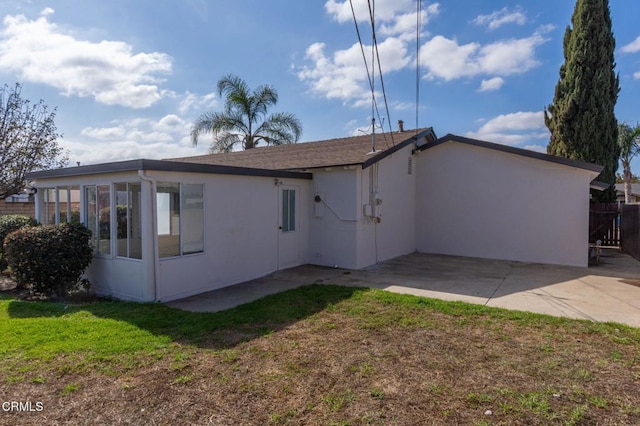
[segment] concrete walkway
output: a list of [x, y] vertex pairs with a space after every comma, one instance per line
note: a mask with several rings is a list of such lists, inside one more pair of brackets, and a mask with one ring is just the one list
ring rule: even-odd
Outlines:
[[317, 283], [367, 287], [452, 301], [461, 301], [489, 306], [604, 322], [613, 321], [640, 328], [640, 262], [615, 249], [604, 249], [598, 266], [586, 268], [568, 267], [417, 253], [399, 257], [362, 270], [355, 271], [306, 265], [281, 271], [259, 279], [168, 303], [172, 307], [191, 311], [212, 312], [228, 309], [272, 294], [305, 285]]

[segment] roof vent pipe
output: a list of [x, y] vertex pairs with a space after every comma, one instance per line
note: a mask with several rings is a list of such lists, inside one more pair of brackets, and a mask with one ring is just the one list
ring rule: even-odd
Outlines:
[[404, 124], [403, 120], [398, 120], [398, 132], [404, 132]]

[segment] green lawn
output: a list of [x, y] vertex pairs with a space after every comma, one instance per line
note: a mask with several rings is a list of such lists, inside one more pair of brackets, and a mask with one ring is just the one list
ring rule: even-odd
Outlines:
[[349, 287], [314, 285], [278, 294], [220, 313], [189, 313], [158, 304], [142, 304], [108, 301], [66, 305], [57, 303], [20, 301], [5, 297], [0, 302], [0, 400], [43, 401], [42, 413], [0, 413], [0, 423], [38, 424], [42, 421], [108, 423], [118, 422], [174, 424], [178, 421], [198, 423], [270, 424], [640, 424], [640, 329], [609, 323], [595, 323]]

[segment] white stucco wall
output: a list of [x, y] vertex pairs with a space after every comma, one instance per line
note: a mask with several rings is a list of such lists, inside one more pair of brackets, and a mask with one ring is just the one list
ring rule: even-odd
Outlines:
[[[375, 212], [380, 222], [365, 218], [358, 224], [357, 243], [357, 268], [362, 268], [402, 255], [414, 252], [416, 248], [415, 229], [415, 214], [416, 210], [415, 195], [415, 165], [412, 156], [413, 143], [364, 170], [359, 170], [360, 176], [360, 201], [361, 211], [364, 204], [374, 203], [371, 199], [370, 193], [373, 189], [381, 203], [375, 207], [380, 210]], [[411, 158], [411, 175], [409, 171], [409, 158]]]
[[416, 160], [418, 184], [417, 191], [417, 247], [421, 252], [580, 266], [587, 266], [589, 182], [594, 177], [587, 171], [489, 149], [456, 142], [448, 142], [420, 153]]
[[289, 267], [308, 263], [308, 251], [311, 181], [298, 179], [279, 179], [280, 185], [275, 185], [275, 179], [267, 177], [150, 172], [146, 173], [161, 182], [204, 183], [205, 223], [205, 253], [160, 259], [157, 289], [157, 300], [168, 301], [212, 290], [261, 277], [279, 269], [279, 245], [281, 213], [278, 194], [283, 186], [295, 188], [297, 201], [296, 224], [298, 260], [286, 263]]
[[[310, 214], [311, 220], [309, 254], [309, 263], [324, 266], [337, 266], [350, 269], [357, 269], [357, 224], [361, 219], [359, 199], [358, 176], [356, 166], [350, 167], [337, 167], [314, 170], [312, 202]], [[323, 201], [317, 202], [313, 201], [314, 195], [319, 195]]]
[[[312, 181], [302, 179], [278, 179], [265, 177], [147, 171], [146, 176], [160, 182], [204, 184], [205, 246], [204, 252], [176, 257], [159, 259], [157, 271], [154, 259], [154, 235], [157, 231], [151, 218], [155, 213], [150, 183], [141, 181], [136, 172], [105, 174], [36, 181], [38, 187], [48, 187], [72, 185], [112, 185], [112, 203], [116, 202], [112, 184], [123, 182], [142, 182], [142, 260], [115, 257], [115, 242], [112, 248], [112, 254], [95, 256], [85, 275], [91, 282], [96, 293], [133, 301], [168, 301], [212, 290], [263, 276], [275, 271], [284, 263], [288, 267], [309, 263], [309, 225], [312, 201]], [[296, 190], [296, 235], [284, 242], [280, 241], [281, 204], [278, 195], [283, 187]], [[289, 259], [280, 259], [281, 253], [278, 249], [280, 243], [296, 245], [290, 249], [282, 252]], [[84, 206], [84, 190], [81, 190], [81, 199]]]

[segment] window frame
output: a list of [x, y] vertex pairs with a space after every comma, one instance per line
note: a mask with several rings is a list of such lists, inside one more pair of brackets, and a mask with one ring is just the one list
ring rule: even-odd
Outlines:
[[281, 229], [283, 233], [296, 232], [296, 189], [292, 188], [283, 188], [281, 193], [282, 201], [281, 209], [282, 209], [281, 225]]
[[[84, 217], [82, 223], [92, 232], [91, 241], [94, 251], [94, 256], [99, 257], [114, 258], [113, 237], [113, 233], [114, 213], [112, 208], [113, 204], [114, 189], [114, 185], [110, 184], [96, 184], [94, 185], [87, 185], [83, 186], [83, 192], [84, 198], [82, 204], [82, 208], [84, 213]], [[105, 244], [109, 252], [104, 252], [100, 250], [102, 238], [100, 238], [101, 234], [101, 212], [104, 208], [100, 209], [100, 187], [104, 193], [104, 188], [108, 188], [108, 203], [109, 213], [108, 244]], [[95, 192], [95, 224], [90, 224], [91, 213], [89, 209], [89, 197], [88, 193], [91, 189]]]
[[[156, 228], [154, 231], [158, 240], [158, 256], [160, 260], [175, 258], [194, 255], [200, 255], [205, 253], [206, 239], [205, 184], [201, 183], [191, 184], [193, 183], [173, 182], [164, 181], [157, 183], [155, 198], [156, 196]], [[200, 186], [201, 192], [201, 208], [202, 214], [201, 226], [202, 234], [201, 249], [195, 251], [185, 250], [185, 215], [185, 186], [189, 186], [193, 187]], [[169, 234], [160, 234], [160, 214], [158, 202], [158, 194], [169, 194], [169, 204], [168, 208], [169, 218]], [[167, 239], [177, 236], [177, 254], [171, 253], [166, 255], [161, 255], [160, 239]], [[175, 188], [177, 186], [178, 192], [160, 192], [159, 188]], [[177, 216], [178, 224], [177, 228], [172, 225]], [[178, 215], [175, 215], [176, 210]]]
[[[117, 258], [139, 261], [143, 260], [142, 259], [143, 242], [142, 235], [142, 187], [141, 182], [117, 182], [113, 184], [113, 188], [115, 199], [115, 203], [116, 209], [115, 213], [116, 217], [115, 236], [116, 247], [114, 255]], [[118, 205], [118, 192], [125, 192], [126, 202], [125, 206], [126, 210], [125, 219], [126, 249], [126, 254], [120, 254], [120, 245], [118, 236], [120, 232], [120, 223], [118, 219]], [[138, 239], [140, 244], [139, 251], [139, 257], [132, 256], [132, 241], [136, 240], [132, 237], [132, 233], [137, 231], [133, 227], [133, 223], [134, 208], [137, 204], [137, 217], [138, 227], [137, 232], [140, 234]], [[139, 199], [137, 203], [133, 201], [133, 194], [138, 194]], [[124, 191], [119, 186], [124, 185]], [[137, 188], [136, 192], [133, 191]]]

